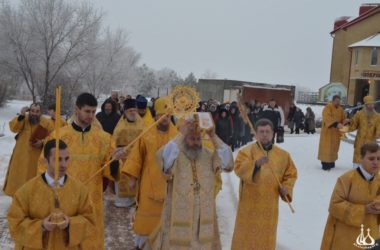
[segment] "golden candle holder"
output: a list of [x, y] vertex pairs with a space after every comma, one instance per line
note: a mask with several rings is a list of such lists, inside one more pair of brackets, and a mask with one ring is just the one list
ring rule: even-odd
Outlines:
[[50, 220], [49, 221], [53, 224], [59, 226], [64, 224], [65, 222], [64, 214], [61, 209], [57, 208], [54, 208], [51, 214]]
[[339, 129], [340, 135], [340, 139], [342, 140], [347, 139], [347, 137], [346, 133], [350, 132], [349, 131], [349, 127], [347, 126], [342, 127], [344, 128]]

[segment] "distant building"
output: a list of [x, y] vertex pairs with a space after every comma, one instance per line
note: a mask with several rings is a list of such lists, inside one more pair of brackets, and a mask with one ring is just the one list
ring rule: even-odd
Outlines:
[[354, 18], [350, 17], [342, 17], [335, 20], [334, 29], [331, 33], [333, 40], [333, 45], [330, 78], [330, 83], [341, 83], [347, 88], [347, 103], [353, 105], [358, 102], [362, 102], [363, 97], [368, 94], [373, 96], [376, 100], [380, 99], [380, 33], [380, 3], [375, 4], [363, 4], [359, 9], [359, 16]]
[[204, 101], [211, 99], [217, 100], [222, 103], [225, 102], [231, 102], [237, 100], [237, 95], [243, 88], [243, 86], [253, 86], [260, 87], [265, 90], [267, 94], [266, 97], [270, 98], [271, 94], [275, 92], [276, 89], [286, 89], [290, 91], [291, 101], [293, 101], [295, 92], [295, 86], [291, 85], [276, 85], [263, 83], [259, 83], [243, 81], [232, 80], [222, 79], [199, 79], [197, 85], [197, 89], [200, 95], [200, 99]]

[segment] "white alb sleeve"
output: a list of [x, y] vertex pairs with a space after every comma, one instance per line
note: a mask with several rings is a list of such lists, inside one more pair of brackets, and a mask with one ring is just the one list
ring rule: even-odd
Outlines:
[[218, 147], [216, 151], [221, 161], [221, 168], [224, 169], [228, 167], [233, 160], [233, 156], [230, 147], [223, 143], [224, 144], [221, 144], [219, 148]]
[[164, 173], [167, 173], [173, 165], [174, 162], [178, 156], [180, 152], [180, 151], [177, 144], [172, 140], [164, 146], [164, 147], [162, 155], [163, 161], [163, 168]]

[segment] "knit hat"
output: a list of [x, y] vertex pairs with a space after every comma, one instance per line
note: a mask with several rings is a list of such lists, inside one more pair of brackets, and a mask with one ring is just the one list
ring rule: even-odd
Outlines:
[[136, 100], [134, 99], [128, 99], [124, 101], [124, 110], [127, 110], [131, 108], [135, 108], [137, 107]]
[[136, 100], [137, 104], [137, 108], [141, 109], [145, 109], [147, 106], [147, 99], [143, 96], [139, 95]]

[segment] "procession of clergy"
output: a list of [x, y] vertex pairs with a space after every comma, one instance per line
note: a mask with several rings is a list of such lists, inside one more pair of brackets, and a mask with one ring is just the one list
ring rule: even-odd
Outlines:
[[[213, 129], [202, 131], [197, 124], [197, 113], [178, 120], [175, 126], [168, 112], [168, 98], [162, 97], [154, 102], [154, 118], [150, 112], [137, 112], [137, 101], [131, 98], [124, 101], [122, 117], [111, 135], [103, 131], [95, 115], [98, 103], [95, 97], [87, 92], [77, 96], [74, 115], [68, 122], [62, 121], [59, 145], [59, 180], [58, 199], [64, 215], [64, 223], [58, 225], [51, 222], [51, 214], [56, 204], [52, 188], [54, 181], [55, 142], [54, 137], [54, 114], [49, 119], [41, 115], [41, 105], [36, 103], [24, 108], [9, 124], [12, 132], [16, 133], [16, 144], [12, 155], [3, 189], [13, 200], [7, 216], [10, 233], [17, 249], [104, 249], [103, 176], [116, 182], [116, 199], [119, 206], [136, 204], [133, 228], [135, 236], [135, 249], [221, 249], [216, 211], [215, 198], [220, 188], [220, 173], [234, 171], [240, 179], [240, 194], [235, 227], [232, 242], [232, 249], [275, 249], [279, 206], [279, 199], [290, 203], [293, 198], [292, 192], [297, 178], [297, 170], [290, 154], [272, 143], [273, 125], [268, 119], [261, 119], [254, 125], [256, 132], [256, 142], [241, 149], [234, 161], [231, 149], [216, 136]], [[372, 238], [379, 239], [380, 191], [380, 178], [378, 174], [380, 162], [380, 149], [375, 140], [380, 137], [380, 118], [374, 109], [374, 99], [369, 96], [364, 98], [365, 105], [351, 120], [346, 119], [344, 111], [340, 105], [340, 96], [334, 96], [332, 101], [324, 109], [318, 158], [322, 163], [322, 169], [327, 170], [334, 168], [338, 155], [341, 133], [357, 130], [355, 143], [354, 168], [338, 178], [330, 203], [329, 212], [321, 249], [358, 249], [354, 244], [361, 229], [369, 230]], [[155, 125], [127, 150], [123, 149], [159, 118], [159, 123]], [[50, 135], [43, 139], [35, 139], [35, 130], [46, 129]], [[93, 176], [111, 158], [112, 163], [97, 175]]]

